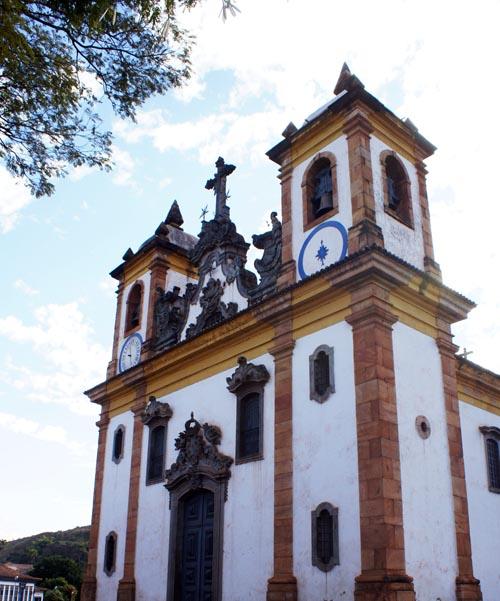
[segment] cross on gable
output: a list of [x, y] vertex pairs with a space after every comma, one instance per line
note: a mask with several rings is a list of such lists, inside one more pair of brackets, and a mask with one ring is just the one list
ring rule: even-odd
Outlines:
[[213, 188], [216, 199], [216, 203], [215, 218], [222, 217], [229, 218], [229, 207], [227, 207], [226, 202], [228, 195], [226, 189], [226, 179], [236, 168], [234, 165], [226, 164], [223, 158], [219, 157], [216, 162], [217, 171], [212, 179], [209, 179], [206, 183], [205, 188], [209, 190]]

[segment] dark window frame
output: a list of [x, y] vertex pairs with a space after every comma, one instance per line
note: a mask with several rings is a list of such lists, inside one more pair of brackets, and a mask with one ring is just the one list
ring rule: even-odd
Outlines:
[[[315, 509], [311, 511], [311, 554], [312, 565], [324, 572], [332, 570], [334, 566], [340, 564], [338, 514], [338, 508], [327, 502], [322, 502]], [[318, 523], [323, 511], [327, 511], [332, 521], [331, 540], [332, 551], [328, 562], [324, 562], [318, 555]]]
[[[335, 155], [327, 150], [319, 153], [311, 160], [304, 173], [301, 185], [302, 189], [303, 219], [303, 230], [304, 232], [333, 216], [339, 212], [338, 190], [337, 179], [337, 163]], [[321, 215], [317, 216], [312, 203], [315, 189], [315, 181], [318, 174], [328, 167], [330, 168], [332, 203], [332, 208]]]
[[[112, 460], [115, 464], [119, 464], [124, 457], [125, 443], [125, 437], [126, 429], [124, 425], [120, 424], [114, 431], [113, 437], [112, 454]], [[122, 437], [121, 444], [121, 449], [119, 455], [116, 454], [117, 438], [120, 432]]]
[[[168, 428], [167, 426], [168, 420], [164, 418], [158, 418], [147, 424], [149, 430], [148, 443], [148, 449], [146, 463], [146, 486], [159, 483], [164, 481], [164, 476], [166, 465], [167, 435]], [[150, 476], [150, 467], [152, 459], [153, 441], [153, 432], [158, 428], [163, 428], [163, 460], [160, 475], [156, 476]]]
[[[105, 541], [104, 550], [103, 566], [103, 570], [107, 576], [111, 576], [115, 572], [116, 568], [117, 546], [118, 537], [116, 531], [112, 531], [107, 534]], [[108, 569], [108, 561], [109, 545], [112, 539], [113, 541], [113, 550], [112, 565]]]
[[[142, 314], [144, 299], [144, 285], [141, 280], [137, 280], [130, 289], [127, 296], [125, 317], [124, 334], [125, 337], [140, 330], [142, 321]], [[136, 325], [131, 324], [132, 314], [132, 295], [140, 288], [140, 295], [139, 302], [134, 301], [134, 304], [137, 304], [138, 322]]]
[[[317, 347], [309, 357], [309, 373], [310, 395], [310, 400], [313, 400], [321, 404], [325, 402], [331, 395], [335, 393], [334, 362], [334, 348], [324, 344]], [[326, 354], [328, 361], [328, 368], [329, 384], [321, 394], [316, 388], [316, 375], [320, 353]]]
[[[500, 494], [500, 428], [492, 426], [481, 426], [479, 429], [484, 438], [486, 470], [487, 474], [488, 488], [489, 491], [496, 494]], [[492, 467], [490, 460], [490, 456], [488, 448], [488, 441], [493, 441], [496, 445], [497, 451], [496, 466]], [[495, 475], [491, 472], [495, 470]]]
[[[381, 153], [380, 157], [380, 161], [382, 173], [382, 181], [384, 204], [384, 209], [387, 214], [409, 228], [414, 229], [413, 209], [411, 189], [411, 183], [406, 169], [400, 157], [393, 151], [386, 150]], [[402, 197], [398, 206], [396, 207], [391, 206], [391, 202], [389, 196], [389, 179], [394, 180], [389, 177], [387, 172], [388, 168], [398, 170], [399, 174], [395, 183]]]
[[[264, 422], [263, 413], [264, 409], [263, 396], [263, 386], [258, 383], [248, 383], [237, 392], [236, 427], [236, 439], [235, 464], [241, 464], [261, 460], [264, 458]], [[244, 455], [241, 454], [241, 438], [243, 413], [242, 408], [246, 398], [251, 395], [258, 395], [259, 419], [259, 440], [258, 449], [255, 453]]]

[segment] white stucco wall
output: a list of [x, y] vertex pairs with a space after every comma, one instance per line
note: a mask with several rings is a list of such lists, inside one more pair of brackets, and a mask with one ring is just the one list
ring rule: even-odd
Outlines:
[[[348, 156], [347, 137], [343, 135], [327, 145], [318, 152], [332, 151], [336, 158], [337, 185], [339, 212], [328, 220], [339, 221], [347, 230], [352, 224], [352, 218]], [[293, 229], [292, 234], [293, 257], [297, 260], [303, 243], [314, 228], [309, 228], [305, 233], [303, 229], [302, 178], [307, 168], [315, 159], [316, 154], [296, 166], [292, 174], [292, 192], [291, 196]], [[314, 265], [311, 263], [308, 267], [308, 276], [314, 271], [321, 269], [321, 264]]]
[[[274, 416], [274, 367], [271, 355], [264, 355], [251, 362], [265, 365], [271, 375], [264, 392], [264, 460], [232, 466], [228, 489], [228, 499], [225, 505], [224, 514], [223, 601], [259, 601], [264, 598], [268, 579], [272, 574], [273, 558]], [[136, 557], [137, 601], [165, 601], [167, 580], [170, 516], [168, 505], [168, 493], [162, 484], [145, 485], [145, 478], [148, 432], [146, 427], [143, 443]], [[235, 458], [236, 414], [236, 397], [226, 389], [226, 378], [236, 370], [236, 364], [233, 368], [159, 399], [169, 403], [174, 413], [168, 425], [166, 467], [171, 466], [177, 455], [173, 441], [184, 428], [191, 412], [200, 423], [206, 422], [219, 426], [222, 432], [221, 452]]]
[[[294, 570], [298, 581], [299, 598], [308, 600], [353, 599], [354, 577], [360, 573], [359, 494], [352, 336], [350, 325], [342, 322], [300, 339], [296, 343], [293, 356], [293, 438], [294, 460]], [[311, 564], [311, 512], [322, 502], [328, 502], [339, 509], [339, 544], [340, 564], [326, 574]], [[309, 357], [321, 343], [334, 347], [334, 362], [335, 392], [322, 405], [309, 399]]]
[[380, 161], [380, 154], [385, 150], [394, 150], [372, 134], [370, 143], [373, 178], [373, 187], [376, 210], [376, 222], [382, 229], [386, 250], [394, 254], [418, 268], [423, 269], [424, 248], [423, 241], [421, 212], [419, 201], [419, 191], [416, 170], [413, 164], [403, 157], [398, 155], [408, 174], [410, 181], [413, 218], [413, 229], [403, 224], [387, 213], [384, 208], [384, 200], [382, 180], [382, 167]]
[[500, 594], [500, 494], [493, 493], [488, 490], [488, 480], [484, 436], [479, 430], [479, 426], [494, 426], [500, 428], [500, 416], [491, 413], [464, 402], [459, 402], [460, 414], [469, 512], [472, 552], [474, 574], [480, 581], [484, 601], [498, 601]]
[[[434, 339], [398, 322], [393, 327], [393, 341], [400, 451], [404, 531], [407, 572], [413, 578], [418, 601], [451, 601], [455, 599], [455, 579], [457, 571], [456, 544], [450, 469], [441, 363], [439, 353]], [[415, 426], [415, 418], [421, 415], [428, 418], [431, 428], [431, 436], [425, 440], [420, 437]]]
[[[133, 427], [133, 413], [128, 411], [110, 419], [106, 442], [101, 511], [97, 557], [97, 601], [108, 601], [116, 598], [118, 583], [123, 574], [123, 568], [125, 545], [128, 505]], [[117, 533], [117, 541], [115, 571], [110, 577], [103, 570], [105, 542], [107, 535], [112, 531]], [[115, 430], [121, 425], [125, 426], [124, 447], [123, 457], [119, 463], [115, 463], [112, 459], [112, 454]]]

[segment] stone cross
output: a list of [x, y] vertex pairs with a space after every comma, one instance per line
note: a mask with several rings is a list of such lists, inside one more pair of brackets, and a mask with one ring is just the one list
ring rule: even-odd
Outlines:
[[214, 174], [214, 178], [208, 180], [205, 186], [208, 190], [213, 189], [216, 197], [216, 203], [215, 218], [222, 217], [229, 218], [229, 207], [227, 207], [226, 202], [228, 196], [226, 190], [226, 177], [234, 171], [236, 167], [233, 165], [226, 164], [223, 158], [219, 157], [216, 162], [217, 172]]

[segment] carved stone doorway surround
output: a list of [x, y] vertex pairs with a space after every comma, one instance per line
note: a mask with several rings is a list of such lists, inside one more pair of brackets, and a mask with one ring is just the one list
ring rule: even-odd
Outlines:
[[231, 474], [230, 469], [233, 459], [221, 453], [217, 447], [222, 439], [219, 427], [206, 424], [201, 425], [192, 415], [185, 425], [185, 429], [175, 441], [175, 447], [179, 452], [176, 460], [166, 474], [166, 487], [170, 493], [170, 527], [167, 596], [167, 601], [173, 601], [179, 597], [176, 588], [176, 575], [180, 567], [179, 544], [182, 534], [182, 503], [186, 495], [193, 491], [204, 489], [210, 491], [214, 496], [212, 601], [222, 601], [222, 569], [223, 547], [224, 505], [227, 498], [227, 485]]

